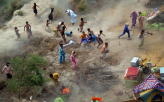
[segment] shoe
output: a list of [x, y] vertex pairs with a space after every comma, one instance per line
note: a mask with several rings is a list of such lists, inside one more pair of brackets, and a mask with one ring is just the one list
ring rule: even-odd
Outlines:
[[127, 38], [130, 40], [131, 40], [131, 38]]

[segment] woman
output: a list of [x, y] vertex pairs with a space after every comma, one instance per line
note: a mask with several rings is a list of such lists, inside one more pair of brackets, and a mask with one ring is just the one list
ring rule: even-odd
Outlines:
[[131, 18], [132, 16], [132, 24], [131, 29], [134, 25], [135, 26], [138, 15], [136, 11], [133, 11], [130, 16]]
[[143, 13], [139, 12], [138, 20], [139, 22], [140, 30], [143, 30], [143, 21], [145, 20], [143, 16], [142, 18], [141, 14]]
[[3, 71], [5, 71], [5, 75], [6, 74], [8, 79], [11, 79], [12, 77], [11, 73], [13, 72], [9, 69], [9, 63], [6, 63], [6, 65], [3, 69], [1, 73], [2, 75]]
[[75, 70], [76, 66], [76, 62], [77, 62], [79, 61], [75, 59], [75, 51], [72, 51], [70, 58], [70, 59], [73, 64], [73, 70]]

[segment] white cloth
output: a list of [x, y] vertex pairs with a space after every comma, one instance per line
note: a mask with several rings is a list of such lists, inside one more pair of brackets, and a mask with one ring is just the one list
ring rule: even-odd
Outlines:
[[66, 14], [67, 13], [69, 13], [71, 17], [71, 23], [77, 22], [76, 21], [76, 19], [77, 15], [71, 10], [67, 10]]
[[70, 45], [74, 43], [75, 45], [75, 42], [71, 40], [70, 41], [68, 44], [62, 45], [65, 46]]
[[147, 36], [147, 33], [143, 33], [142, 37], [140, 39], [141, 34], [138, 35], [139, 41], [140, 44], [144, 39], [145, 37], [146, 34]]

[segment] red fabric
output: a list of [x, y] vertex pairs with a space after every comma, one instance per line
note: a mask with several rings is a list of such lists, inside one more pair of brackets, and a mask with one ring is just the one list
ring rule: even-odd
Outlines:
[[92, 100], [96, 100], [100, 102], [101, 102], [101, 99], [103, 98], [99, 97], [101, 98], [95, 97], [93, 95]]
[[124, 78], [125, 79], [135, 80], [140, 73], [140, 70], [138, 68], [134, 67], [129, 67], [126, 72]]

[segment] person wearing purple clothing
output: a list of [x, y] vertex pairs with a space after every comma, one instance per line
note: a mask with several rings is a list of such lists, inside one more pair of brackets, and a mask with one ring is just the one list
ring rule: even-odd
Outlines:
[[124, 29], [123, 34], [119, 35], [118, 38], [119, 40], [120, 38], [120, 37], [124, 35], [126, 33], [128, 33], [128, 37], [130, 41], [130, 32], [128, 31], [133, 31], [128, 29], [129, 24], [127, 24], [129, 23], [125, 24], [125, 28]]
[[133, 11], [130, 16], [131, 18], [132, 16], [132, 24], [131, 29], [134, 25], [135, 26], [138, 15], [136, 11]]
[[90, 36], [87, 34], [85, 34], [84, 30], [80, 36], [81, 40], [81, 41], [79, 45], [81, 46], [81, 43], [85, 42], [84, 43], [84, 49], [86, 44], [87, 44], [87, 40], [86, 36]]

